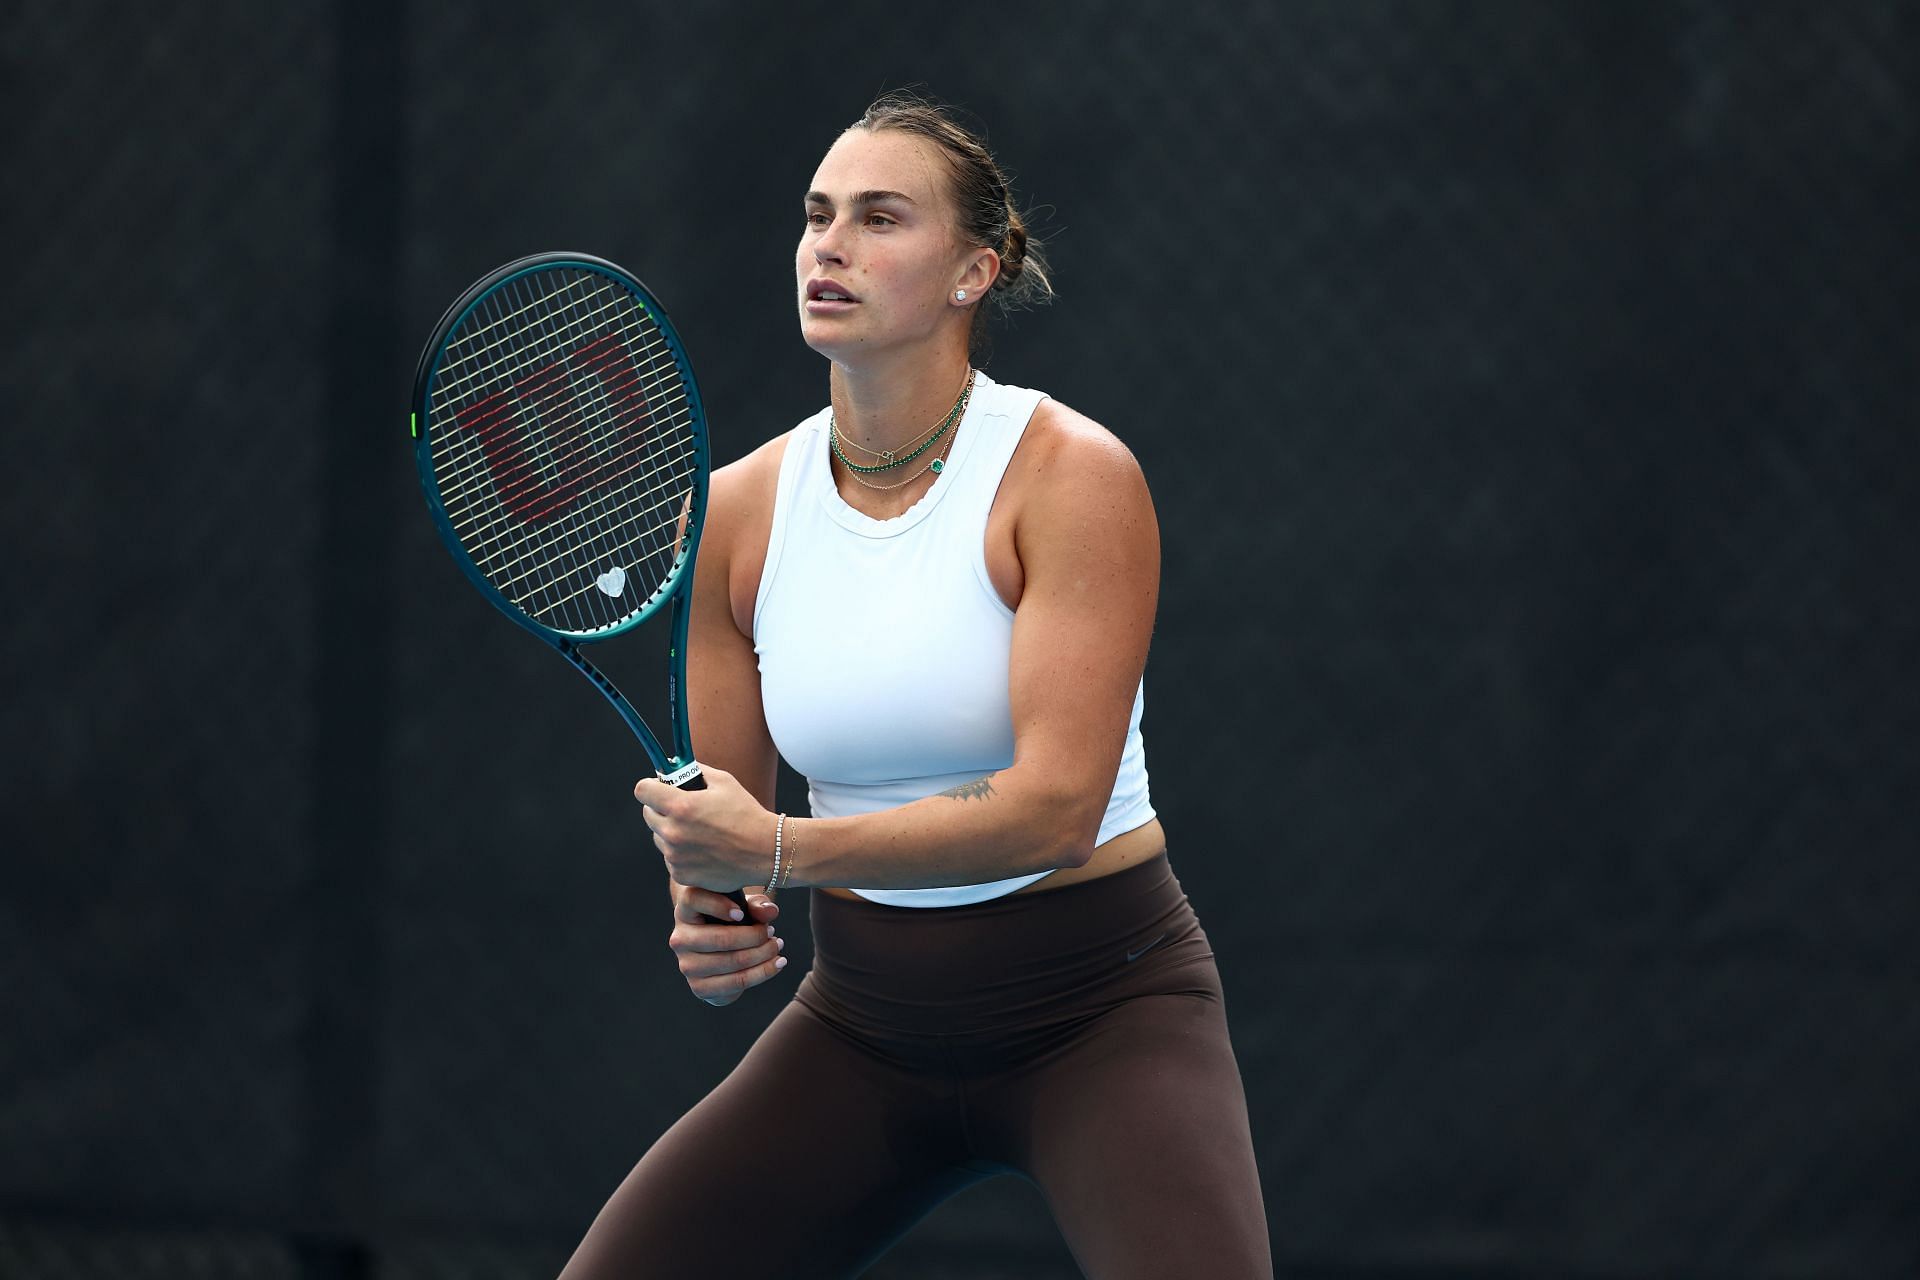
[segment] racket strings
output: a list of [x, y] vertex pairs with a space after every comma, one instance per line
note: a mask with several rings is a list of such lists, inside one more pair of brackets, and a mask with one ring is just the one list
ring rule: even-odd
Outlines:
[[[581, 273], [536, 297], [527, 297], [523, 281], [515, 283], [523, 297], [514, 299], [515, 309], [503, 312], [496, 306], [492, 317], [485, 323], [473, 325], [457, 337], [450, 337], [445, 345], [448, 360], [441, 362], [444, 370], [451, 360], [472, 364], [511, 341], [519, 339], [554, 313], [583, 301], [602, 300], [602, 305], [618, 307], [630, 300], [626, 293], [600, 277]], [[564, 296], [590, 288], [593, 292], [561, 301]], [[474, 344], [494, 335], [499, 335], [495, 340], [477, 348]], [[472, 374], [482, 373], [492, 366], [482, 366], [468, 372]], [[462, 346], [469, 348], [455, 357], [455, 349]]]
[[[483, 414], [456, 413], [459, 424], [473, 432], [482, 449], [466, 462], [447, 469], [443, 492], [445, 499], [464, 502], [491, 488], [506, 507], [516, 508], [545, 480], [539, 473], [539, 463], [530, 452], [519, 450], [521, 461], [502, 467], [497, 459], [490, 462], [485, 448], [489, 435], [497, 439], [516, 426], [500, 410], [490, 409]], [[621, 392], [635, 392], [662, 408], [685, 404], [670, 353], [663, 348], [651, 354], [644, 371], [637, 369], [633, 377], [610, 389]], [[654, 413], [654, 417], [671, 422], [675, 414]], [[659, 394], [662, 387], [671, 388], [671, 394], [663, 400]], [[521, 439], [530, 438], [532, 429], [521, 428]], [[523, 411], [509, 407], [507, 411], [516, 417]], [[565, 394], [577, 394], [570, 385]]]
[[[684, 509], [690, 493], [685, 477], [661, 469], [692, 461], [691, 451], [681, 447], [672, 458], [662, 458], [657, 451], [628, 450], [630, 455], [600, 469], [585, 492], [588, 499], [544, 537], [511, 536], [511, 525], [503, 532], [496, 520], [483, 527], [495, 530], [492, 537], [477, 540], [469, 530], [465, 539], [476, 546], [482, 572], [533, 612], [545, 614], [556, 602], [540, 595], [568, 577], [590, 581], [611, 561], [632, 578], [639, 591], [626, 597], [623, 581], [616, 579], [608, 595], [643, 600], [668, 576], [677, 557], [678, 545], [664, 534], [678, 519], [672, 512], [676, 497]], [[591, 619], [573, 618], [577, 626], [605, 625], [632, 611], [602, 609]], [[642, 548], [640, 558], [625, 555], [636, 547]], [[579, 598], [577, 590], [560, 598]], [[650, 475], [651, 483], [634, 488]], [[591, 566], [595, 573], [578, 573]], [[598, 602], [610, 607], [612, 598]]]
[[434, 391], [435, 411], [465, 429], [434, 433], [433, 464], [449, 519], [480, 572], [516, 606], [543, 620], [557, 618], [574, 630], [591, 631], [628, 619], [658, 593], [680, 557], [679, 525], [689, 509], [698, 465], [693, 418], [677, 363], [650, 314], [624, 290], [587, 273], [554, 287], [550, 271], [539, 285], [527, 277], [473, 309], [476, 325], [448, 344]]
[[[611, 532], [611, 498], [636, 480], [652, 475], [656, 477], [649, 487], [626, 494], [626, 500], [657, 499], [621, 513], [628, 521], [635, 515], [648, 515], [674, 497], [685, 497], [688, 491], [684, 469], [694, 461], [690, 445], [669, 456], [632, 449], [595, 473], [581, 522], [593, 524], [605, 535]], [[569, 540], [570, 528], [560, 525], [546, 538], [529, 538], [515, 533], [511, 520], [493, 520], [454, 524], [480, 570], [503, 589], [562, 564], [567, 550], [578, 542]], [[609, 549], [621, 549], [633, 544], [630, 538], [613, 542]], [[654, 581], [663, 580], [671, 566], [671, 558], [654, 577]], [[662, 471], [665, 467], [683, 468], [680, 472]]]
[[[510, 339], [502, 338], [463, 358], [454, 351], [465, 338], [449, 344], [435, 383], [440, 400], [454, 403], [459, 411], [471, 417], [473, 407], [526, 382], [532, 373], [545, 373], [547, 381], [569, 372], [562, 360], [599, 359], [590, 348], [609, 344], [614, 337], [644, 332], [657, 358], [660, 345], [649, 327], [632, 320], [610, 330], [593, 328], [609, 316], [619, 318], [636, 313], [645, 320], [645, 311], [637, 306], [623, 308], [605, 304], [589, 311], [570, 308], [563, 327], [555, 329], [550, 315], [542, 314], [511, 337], [520, 339], [510, 352], [478, 366], [470, 362], [499, 351]], [[523, 306], [512, 313], [517, 317], [531, 309]], [[549, 301], [565, 290], [554, 290], [547, 296]], [[490, 332], [498, 329], [498, 323], [485, 327]], [[616, 356], [626, 349], [607, 353]]]
[[[513, 538], [506, 532], [487, 525], [488, 532], [485, 538], [473, 538], [470, 533], [463, 536], [482, 571], [490, 576], [504, 581], [511, 572], [515, 581], [527, 575], [519, 570], [535, 572], [556, 563], [554, 552], [568, 544], [569, 527], [560, 527], [543, 539]], [[603, 487], [592, 501], [592, 507], [581, 512], [580, 524], [592, 524], [606, 533], [616, 513], [609, 507], [608, 490]], [[649, 489], [633, 493], [627, 498], [656, 496], [662, 490], [685, 496], [686, 487], [679, 477], [662, 477]], [[622, 471], [602, 478], [612, 480], [644, 477], [647, 468], [659, 460], [637, 459]], [[666, 461], [677, 463], [688, 461], [692, 455], [684, 452]], [[635, 514], [646, 515], [648, 510], [626, 512], [629, 517]]]
[[[594, 592], [603, 592], [597, 575], [579, 586], [570, 594], [551, 601], [542, 608], [533, 612], [535, 617], [543, 617], [567, 606], [576, 604], [583, 598], [592, 602]], [[650, 529], [637, 532], [628, 542], [609, 549], [616, 553], [626, 546], [643, 545], [670, 530], [677, 530], [682, 522], [683, 504], [667, 504], [680, 506], [664, 521]], [[626, 612], [629, 615], [650, 600], [659, 588], [655, 585], [636, 594], [636, 604]], [[677, 537], [667, 541], [666, 545], [645, 554], [652, 555], [676, 551]]]
[[[590, 562], [594, 567], [609, 568], [617, 564], [630, 578], [637, 576], [631, 567], [612, 557], [629, 547], [646, 546], [640, 561], [643, 565], [662, 554], [678, 554], [675, 540], [656, 541], [665, 531], [678, 525], [685, 502], [685, 490], [665, 481], [636, 496], [658, 498], [649, 505], [628, 508], [620, 513], [629, 527], [619, 530], [628, 536], [612, 544], [604, 534], [591, 540], [596, 557]], [[509, 578], [505, 572], [524, 563], [529, 557], [520, 557], [502, 570], [491, 572], [482, 570], [503, 594], [531, 579], [537, 579], [540, 586], [549, 586], [563, 579], [551, 571], [557, 566], [569, 571], [590, 567], [578, 555], [581, 543], [559, 548], [544, 561], [530, 564]], [[671, 558], [664, 570], [642, 579], [646, 586], [637, 596], [642, 605], [665, 579], [671, 566]], [[649, 527], [631, 529], [634, 515], [656, 516], [671, 507], [673, 513]], [[537, 615], [545, 609], [528, 609]]]
[[[645, 471], [681, 480], [693, 462], [690, 431], [669, 432], [654, 440], [642, 440], [628, 433], [622, 443], [617, 429], [620, 419], [600, 414], [581, 414], [581, 427], [598, 459], [594, 471], [577, 478], [579, 488], [595, 502], [588, 514], [595, 523], [604, 524], [607, 501], [619, 486], [611, 483]], [[506, 550], [519, 549], [518, 562], [543, 553], [552, 538], [536, 542], [525, 537], [522, 523], [505, 514], [505, 506], [489, 503], [480, 512], [481, 519], [455, 522], [467, 546], [485, 572], [494, 573], [512, 563], [499, 554]], [[691, 414], [676, 386], [671, 414], [655, 414], [655, 425], [683, 426]], [[604, 448], [601, 437], [615, 437], [617, 452]], [[508, 484], [502, 488], [508, 504], [519, 485]]]
[[[558, 449], [577, 443], [601, 450], [612, 437], [605, 432], [579, 442], [560, 437], [559, 430], [568, 424], [555, 422], [553, 412], [541, 414], [536, 406], [537, 425], [511, 421], [489, 421], [478, 426], [471, 444], [481, 446], [463, 461], [457, 461], [447, 477], [447, 497], [456, 502], [499, 500], [502, 506], [519, 511], [523, 518], [537, 522], [545, 511], [530, 510], [543, 485], [550, 485], [553, 477], [544, 459], [517, 446], [521, 440], [531, 440], [534, 431], [544, 428], [547, 439]], [[670, 377], [656, 377], [652, 382], [614, 388], [615, 392], [643, 394], [654, 404], [651, 416], [663, 425], [681, 426], [675, 419], [685, 406], [684, 397]], [[642, 415], [640, 410], [613, 421], [613, 426], [630, 430]], [[583, 423], [592, 411], [575, 414]], [[492, 457], [488, 446], [501, 450]]]
[[[589, 325], [603, 315], [625, 315], [639, 307], [626, 295], [609, 288], [592, 295], [562, 303], [553, 301], [570, 289], [563, 287], [472, 334], [465, 335], [447, 344], [448, 360], [442, 363], [442, 371], [457, 362], [458, 376], [442, 376], [438, 385], [448, 395], [459, 398], [478, 386], [490, 386], [497, 383], [501, 364], [527, 354], [524, 344], [509, 349], [488, 363], [478, 363], [518, 340], [522, 340], [554, 312], [590, 301], [598, 302], [597, 310], [569, 317], [569, 323], [577, 327]], [[509, 321], [526, 316], [544, 303], [552, 309], [534, 315], [522, 328], [507, 331], [490, 344], [455, 356], [454, 347], [474, 341], [481, 334], [500, 331]]]
[[[672, 396], [663, 401], [658, 388], [669, 381], [659, 371], [678, 372], [662, 343], [647, 362], [634, 368], [634, 378], [646, 384], [658, 433], [646, 439], [627, 432], [625, 449], [614, 453], [602, 447], [601, 436], [612, 434], [617, 439], [623, 418], [616, 394], [625, 388], [602, 377], [587, 380], [586, 406], [575, 415], [598, 459], [596, 471], [578, 479], [578, 490], [591, 499], [591, 506], [580, 514], [595, 531], [586, 555], [579, 545], [555, 546], [553, 538], [504, 549], [521, 551], [514, 557], [487, 555], [483, 570], [504, 588], [514, 588], [541, 574], [551, 579], [556, 566], [568, 571], [605, 566], [610, 558], [626, 575], [632, 567], [640, 588], [632, 598], [647, 600], [667, 578], [677, 558], [678, 542], [661, 537], [673, 521], [658, 522], [657, 515], [676, 496], [686, 496], [682, 485], [676, 484], [669, 463], [693, 463], [691, 429], [677, 434], [667, 429], [691, 417], [677, 378], [671, 380]], [[650, 473], [667, 477], [646, 490], [625, 494], [627, 528], [620, 528], [610, 507], [628, 475], [637, 482]], [[531, 602], [532, 609], [544, 616], [560, 610], [572, 618], [582, 599], [593, 600], [584, 585], [569, 594], [543, 603]], [[622, 553], [637, 546], [644, 547], [639, 562], [622, 562]], [[672, 440], [677, 457], [666, 459], [656, 441]], [[604, 334], [579, 349], [588, 353], [612, 340]], [[630, 528], [642, 517], [656, 517], [656, 527]], [[503, 551], [496, 537], [480, 550], [489, 553]], [[573, 573], [570, 579], [598, 584], [596, 576]], [[577, 340], [577, 323], [563, 336]], [[635, 326], [627, 325], [622, 332], [630, 337]], [[544, 320], [553, 338], [551, 315]]]
[[[562, 282], [542, 296], [516, 299], [517, 309], [500, 313], [496, 307], [496, 315], [489, 323], [473, 325], [457, 338], [450, 336], [443, 345], [450, 352], [453, 347], [465, 343], [471, 343], [499, 331], [537, 307], [545, 306], [554, 310], [553, 301], [561, 295], [590, 287], [601, 293], [611, 291], [611, 285], [605, 278], [587, 273], [576, 273], [562, 278]], [[550, 271], [546, 273], [549, 283], [557, 273]], [[475, 353], [469, 351], [466, 358], [472, 358]], [[523, 286], [520, 291], [524, 295], [528, 292]]]
[[[641, 395], [648, 398], [671, 379], [677, 384], [671, 353], [652, 331], [634, 321], [586, 340], [591, 316], [571, 316], [565, 329], [552, 333], [546, 346], [525, 345], [519, 363], [502, 371], [497, 360], [492, 366], [496, 376], [487, 382], [456, 391], [447, 388], [460, 379], [450, 379], [437, 389], [461, 425], [483, 437], [509, 430], [508, 417], [523, 415], [525, 400], [534, 399], [536, 411], [540, 393], [576, 395], [579, 371], [569, 363], [581, 353], [593, 358], [591, 350], [637, 334], [643, 340], [643, 360], [633, 364], [633, 377], [620, 383], [618, 390], [631, 390], [630, 382], [639, 382]], [[477, 457], [468, 466], [451, 471], [445, 476], [448, 496], [465, 497], [463, 486], [478, 477], [485, 459]], [[559, 347], [568, 343], [578, 346], [578, 352], [558, 352]], [[514, 480], [510, 470], [505, 477], [495, 472], [495, 482]], [[624, 345], [619, 352], [631, 357], [634, 353]], [[519, 397], [507, 394], [517, 388], [523, 389]]]

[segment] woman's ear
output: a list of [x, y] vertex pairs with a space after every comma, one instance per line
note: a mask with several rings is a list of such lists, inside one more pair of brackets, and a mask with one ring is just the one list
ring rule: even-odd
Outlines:
[[973, 251], [962, 271], [955, 279], [949, 300], [953, 305], [964, 306], [972, 305], [984, 297], [999, 273], [1000, 261], [997, 251], [987, 248], [979, 248]]

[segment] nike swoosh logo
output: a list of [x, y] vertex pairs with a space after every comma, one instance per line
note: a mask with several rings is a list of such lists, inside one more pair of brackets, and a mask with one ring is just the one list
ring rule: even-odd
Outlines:
[[1126, 956], [1127, 963], [1137, 959], [1155, 946], [1167, 936], [1165, 932], [1137, 951], [1129, 951]]

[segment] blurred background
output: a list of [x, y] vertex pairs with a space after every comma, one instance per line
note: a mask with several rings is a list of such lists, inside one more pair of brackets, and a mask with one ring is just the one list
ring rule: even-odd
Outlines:
[[[628, 793], [644, 758], [598, 696], [467, 587], [429, 527], [405, 426], [414, 359], [445, 304], [492, 265], [541, 248], [589, 250], [631, 267], [667, 301], [700, 373], [720, 462], [737, 457], [825, 402], [825, 366], [796, 338], [791, 260], [806, 182], [833, 136], [880, 90], [915, 85], [974, 111], [1051, 239], [1060, 300], [1001, 333], [988, 369], [1106, 422], [1140, 457], [1163, 521], [1164, 582], [1144, 730], [1175, 869], [1215, 943], [1250, 1105], [1279, 1274], [1294, 1277], [1876, 1277], [1920, 1274], [1920, 595], [1919, 9], [1890, 3], [1379, 3], [989, 6], [315, 3], [138, 7], [26, 0], [4, 9], [5, 229], [17, 257], [4, 345], [6, 590], [0, 714], [0, 1277], [549, 1277], [646, 1146], [727, 1072], [806, 971], [805, 895], [783, 902], [794, 966], [726, 1011], [691, 1000], [668, 952], [665, 880]], [[950, 1200], [870, 1272], [873, 1277], [1068, 1277], [1078, 1274], [1035, 1188], [1003, 1177]], [[754, 1200], [809, 1172], [805, 1152], [771, 1152], [724, 1253], [740, 1268], [782, 1249], [754, 1232]]]

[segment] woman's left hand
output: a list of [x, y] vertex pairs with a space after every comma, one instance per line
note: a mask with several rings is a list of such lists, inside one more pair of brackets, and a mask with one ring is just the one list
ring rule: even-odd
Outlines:
[[633, 789], [672, 880], [681, 884], [721, 892], [766, 883], [771, 872], [776, 816], [763, 808], [729, 772], [703, 765], [707, 788], [685, 792], [655, 778], [642, 778]]

